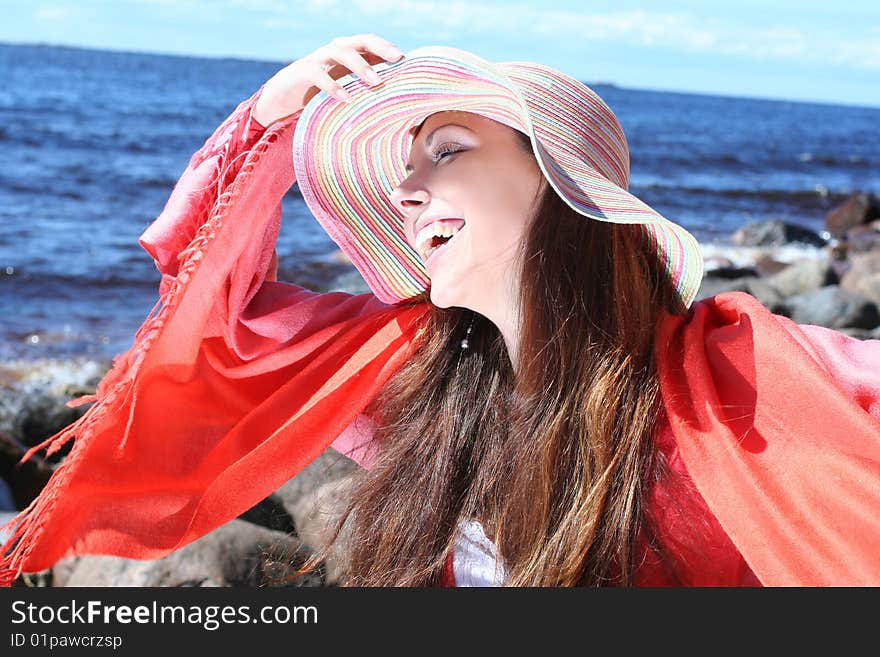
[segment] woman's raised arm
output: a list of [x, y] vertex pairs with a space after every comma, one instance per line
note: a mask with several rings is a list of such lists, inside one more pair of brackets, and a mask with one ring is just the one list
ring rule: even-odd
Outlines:
[[[290, 283], [277, 282], [277, 255], [275, 247], [281, 223], [281, 200], [295, 180], [290, 146], [296, 122], [305, 104], [322, 88], [330, 93], [340, 88], [334, 80], [352, 70], [370, 80], [371, 64], [400, 54], [390, 43], [372, 34], [338, 38], [278, 71], [259, 91], [238, 106], [191, 159], [159, 217], [143, 233], [138, 242], [152, 256], [162, 276], [159, 293], [164, 302], [179, 274], [182, 263], [210, 255], [215, 273], [226, 268], [225, 290], [218, 289], [222, 279], [214, 277], [212, 289], [202, 291], [214, 297], [218, 306], [205, 318], [208, 323], [203, 329], [205, 337], [222, 336], [239, 357], [249, 359], [272, 350], [292, 339], [303, 328], [316, 329], [313, 319], [319, 317], [322, 323], [332, 323], [382, 307], [372, 295], [353, 296], [345, 293], [318, 294]], [[208, 249], [207, 245], [221, 225], [231, 220], [237, 222], [238, 235]]]

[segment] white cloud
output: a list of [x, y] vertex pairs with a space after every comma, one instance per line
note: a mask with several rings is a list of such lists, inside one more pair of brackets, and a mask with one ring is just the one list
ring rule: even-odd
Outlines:
[[251, 12], [268, 12], [283, 13], [297, 7], [297, 3], [292, 3], [286, 0], [158, 0], [116, 0], [117, 5], [123, 1], [133, 4], [142, 4], [163, 6], [197, 8], [215, 12], [223, 10], [223, 5]]
[[440, 35], [450, 36], [450, 30], [460, 30], [470, 36], [481, 34], [509, 38], [551, 37], [560, 42], [571, 40], [575, 43], [613, 41], [617, 43], [690, 52], [703, 52], [759, 60], [790, 60], [808, 62], [830, 62], [855, 68], [880, 69], [880, 27], [864, 28], [862, 34], [855, 31], [844, 38], [821, 27], [803, 27], [792, 23], [767, 25], [756, 22], [730, 21], [679, 12], [655, 12], [639, 10], [592, 13], [562, 9], [550, 9], [536, 5], [499, 5], [486, 2], [466, 2], [462, 0], [356, 0], [353, 4], [354, 13], [375, 17], [382, 15], [389, 26], [416, 30], [422, 41], [440, 40]]
[[34, 10], [33, 15], [35, 19], [42, 21], [63, 21], [71, 19], [77, 15], [79, 11], [76, 7], [69, 5], [50, 5], [39, 7]]
[[340, 3], [336, 0], [308, 0], [307, 5], [309, 10], [314, 10], [335, 9]]
[[[266, 11], [276, 13], [286, 13], [290, 8], [290, 3], [283, 0], [227, 0], [227, 4], [239, 8], [254, 12], [261, 12]], [[331, 3], [335, 0], [329, 0]]]
[[[694, 11], [632, 10], [600, 11], [575, 10], [548, 3], [510, 3], [487, 0], [243, 0], [101, 0], [203, 10], [216, 17], [223, 15], [223, 7], [249, 13], [255, 24], [270, 30], [313, 30], [315, 36], [327, 34], [333, 24], [334, 36], [371, 31], [383, 36], [403, 34], [420, 44], [481, 41], [488, 47], [500, 42], [571, 44], [575, 50], [590, 44], [660, 48], [668, 51], [729, 56], [754, 61], [788, 61], [805, 63], [830, 63], [853, 69], [880, 70], [880, 27], [875, 23], [850, 21], [845, 36], [820, 23], [800, 24], [794, 12], [789, 19], [775, 18], [773, 23], [753, 12], [726, 19], [712, 14], [711, 2]], [[82, 12], [72, 3], [56, 2], [35, 8], [34, 17], [45, 22], [68, 20]]]
[[[412, 34], [429, 39], [439, 39], [442, 34], [448, 37], [455, 35], [446, 31], [459, 29], [473, 34], [490, 30], [503, 34], [503, 30], [515, 27], [520, 28], [524, 25], [522, 17], [502, 6], [496, 4], [472, 2], [461, 0], [438, 1], [432, 0], [355, 0], [352, 4], [352, 15], [374, 18], [384, 15], [384, 20], [387, 25], [399, 28], [405, 28], [413, 30]], [[530, 13], [535, 10], [529, 7]]]

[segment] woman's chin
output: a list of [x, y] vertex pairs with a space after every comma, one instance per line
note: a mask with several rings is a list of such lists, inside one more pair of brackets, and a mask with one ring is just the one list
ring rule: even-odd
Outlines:
[[441, 293], [435, 293], [436, 288], [432, 285], [430, 292], [430, 300], [433, 305], [440, 308], [447, 308], [454, 305], [446, 299], [446, 296]]
[[433, 280], [430, 290], [430, 299], [432, 304], [440, 308], [447, 308], [455, 306], [462, 306], [463, 296], [456, 291], [451, 290], [449, 286], [445, 286]]

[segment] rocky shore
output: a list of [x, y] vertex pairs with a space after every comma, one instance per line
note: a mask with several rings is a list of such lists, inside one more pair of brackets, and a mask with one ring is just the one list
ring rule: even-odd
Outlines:
[[[15, 586], [335, 586], [345, 559], [340, 547], [321, 571], [300, 579], [290, 579], [293, 566], [301, 563], [323, 539], [333, 516], [339, 511], [356, 464], [329, 448], [321, 457], [248, 512], [166, 558], [154, 561], [135, 561], [115, 557], [91, 556], [65, 559], [46, 572], [21, 576]], [[765, 221], [746, 226], [732, 235], [729, 246], [705, 245], [706, 274], [697, 298], [703, 298], [734, 289], [750, 293], [775, 313], [787, 316], [799, 323], [826, 326], [860, 339], [880, 339], [880, 199], [870, 193], [857, 193], [826, 214], [824, 231], [818, 233], [780, 221]], [[33, 500], [67, 451], [63, 450], [49, 459], [35, 457], [23, 465], [17, 465], [24, 451], [77, 419], [89, 406], [70, 409], [64, 403], [73, 397], [92, 393], [112, 363], [85, 359], [62, 361], [11, 361], [0, 365], [0, 521], [8, 520]], [[356, 270], [338, 279], [336, 288], [358, 293], [367, 290]]]
[[735, 290], [750, 293], [773, 312], [786, 316], [801, 324], [813, 324], [835, 329], [861, 339], [880, 339], [880, 200], [871, 194], [855, 194], [826, 215], [824, 231], [820, 234], [778, 220], [750, 223], [731, 236], [732, 247], [705, 249], [706, 271], [697, 299]]

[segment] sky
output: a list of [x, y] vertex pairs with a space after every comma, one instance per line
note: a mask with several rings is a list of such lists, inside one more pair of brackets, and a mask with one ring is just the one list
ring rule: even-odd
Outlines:
[[689, 0], [642, 1], [618, 0], [515, 1], [471, 0], [1, 0], [0, 41], [12, 43], [44, 43], [104, 49], [290, 62], [341, 36], [374, 32], [406, 51], [425, 45], [443, 45], [466, 49], [490, 61], [539, 61], [589, 83], [610, 82], [623, 87], [880, 107], [880, 1], [742, 0], [731, 1]]

